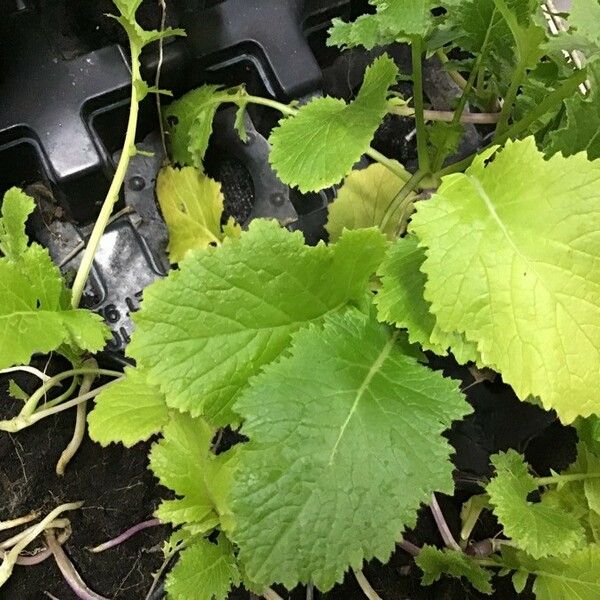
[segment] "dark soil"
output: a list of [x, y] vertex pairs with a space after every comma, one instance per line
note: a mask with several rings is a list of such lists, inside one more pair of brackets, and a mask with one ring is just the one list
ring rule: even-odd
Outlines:
[[[14, 435], [0, 433], [0, 520], [14, 518], [36, 510], [44, 515], [62, 503], [80, 501], [85, 503], [82, 509], [66, 514], [72, 523], [73, 533], [66, 545], [67, 551], [87, 584], [99, 594], [116, 599], [142, 599], [151, 585], [151, 574], [162, 562], [161, 545], [167, 533], [165, 527], [150, 529], [118, 547], [100, 554], [92, 554], [87, 549], [112, 538], [132, 526], [151, 517], [161, 493], [156, 481], [146, 467], [148, 446], [142, 443], [129, 451], [121, 446], [101, 447], [87, 438], [61, 479], [54, 472], [57, 460], [72, 435], [74, 411], [44, 420], [31, 428]], [[16, 567], [13, 576], [0, 592], [0, 598], [14, 600], [40, 600], [47, 597], [43, 592], [48, 592], [60, 600], [70, 600], [75, 597], [63, 580], [53, 559], [34, 567]], [[7, 397], [6, 390], [9, 377], [0, 377], [0, 414], [3, 418], [17, 414], [20, 403]], [[19, 375], [15, 379], [28, 391], [35, 389], [36, 379]], [[48, 370], [49, 374], [65, 368], [54, 360]], [[38, 361], [35, 366], [44, 368], [45, 362]]]
[[[74, 415], [72, 411], [41, 422], [15, 435], [0, 433], [0, 520], [12, 518], [37, 510], [45, 514], [63, 502], [84, 501], [83, 509], [68, 513], [74, 532], [65, 547], [86, 583], [99, 594], [115, 599], [143, 600], [152, 583], [152, 574], [162, 562], [161, 545], [169, 533], [166, 527], [150, 528], [116, 548], [100, 554], [92, 554], [86, 549], [112, 538], [134, 525], [151, 517], [164, 491], [147, 469], [148, 444], [140, 444], [130, 450], [116, 445], [105, 449], [87, 439], [61, 479], [54, 474], [55, 464], [72, 433]], [[457, 491], [454, 497], [439, 496], [441, 507], [452, 530], [456, 535], [460, 526], [460, 509], [463, 502], [480, 489], [473, 482], [489, 474], [489, 453], [513, 447], [523, 451], [539, 475], [549, 474], [549, 468], [564, 468], [574, 457], [575, 436], [573, 430], [560, 426], [551, 415], [516, 399], [510, 388], [499, 381], [486, 382], [470, 387], [467, 394], [476, 411], [451, 431], [448, 436], [458, 452], [455, 458]], [[374, 561], [363, 569], [371, 584], [384, 600], [454, 600], [486, 598], [461, 581], [445, 579], [427, 588], [421, 587], [419, 569], [404, 551], [398, 550], [386, 566]], [[0, 599], [35, 600], [47, 598], [46, 592], [61, 600], [70, 600], [76, 597], [64, 582], [53, 559], [34, 567], [16, 567], [13, 576], [0, 592]], [[418, 545], [443, 545], [428, 508], [422, 508], [416, 529], [407, 533], [406, 539]], [[351, 574], [328, 594], [315, 593], [315, 597], [330, 600], [363, 600], [363, 595]], [[449, 361], [432, 358], [432, 366], [469, 384], [474, 380], [468, 370]], [[16, 415], [20, 403], [9, 398], [6, 392], [9, 376], [0, 377], [0, 417]], [[500, 529], [492, 517], [485, 517], [473, 532], [476, 540], [496, 535]], [[497, 579], [495, 598], [506, 600], [516, 597], [508, 578]], [[37, 383], [31, 376], [18, 375], [14, 379], [30, 393]], [[279, 589], [284, 599], [303, 600], [306, 596], [302, 588], [289, 595]], [[48, 374], [58, 372], [66, 367], [58, 359], [49, 363]], [[246, 592], [237, 590], [231, 594], [231, 600], [250, 600]], [[47, 361], [39, 359], [34, 365], [44, 369]], [[527, 592], [519, 598], [531, 598]]]

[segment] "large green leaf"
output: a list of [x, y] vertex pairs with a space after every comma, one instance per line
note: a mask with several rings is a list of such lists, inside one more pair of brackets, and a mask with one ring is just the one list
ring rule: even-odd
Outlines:
[[396, 80], [398, 69], [392, 59], [385, 55], [377, 59], [366, 71], [363, 84], [355, 100], [349, 104], [340, 99], [330, 97], [318, 98], [301, 107], [296, 116], [283, 118], [270, 136], [272, 147], [270, 161], [282, 181], [292, 186], [297, 186], [302, 192], [318, 190], [337, 183], [350, 172], [352, 168], [369, 148], [371, 141], [387, 110], [388, 89]]
[[29, 246], [25, 230], [25, 221], [34, 208], [34, 200], [16, 188], [12, 188], [4, 196], [0, 221], [0, 249], [4, 255], [0, 260], [0, 368], [29, 362], [33, 353], [45, 353], [59, 349], [64, 344], [93, 352], [102, 349], [110, 334], [99, 316], [83, 309], [70, 309], [70, 296], [58, 268], [53, 263], [46, 249], [35, 243]]
[[220, 425], [236, 420], [229, 407], [248, 379], [287, 348], [292, 333], [312, 322], [319, 322], [330, 312], [343, 311], [348, 305], [362, 302], [366, 298], [368, 281], [384, 254], [386, 242], [382, 234], [373, 229], [345, 233], [336, 245], [307, 247], [300, 232], [290, 233], [273, 222], [255, 221], [239, 239], [225, 241], [221, 247], [190, 252], [177, 271], [146, 289], [142, 310], [135, 315], [136, 330], [128, 351], [148, 375], [149, 383], [160, 386], [170, 407], [189, 411], [195, 416], [203, 414], [211, 422]]
[[539, 488], [535, 480], [529, 473], [522, 456], [512, 449], [507, 452], [494, 455], [491, 460], [496, 470], [496, 475], [486, 487], [494, 513], [498, 518], [503, 527], [505, 535], [531, 556], [536, 559], [548, 556], [564, 556], [583, 546], [585, 542], [585, 533], [583, 527], [574, 516], [557, 509], [556, 505], [543, 502], [533, 503], [528, 501], [528, 495]]
[[363, 560], [375, 557], [386, 562], [404, 528], [414, 525], [419, 504], [427, 502], [434, 489], [452, 493], [450, 447], [440, 433], [471, 410], [459, 392], [457, 383], [427, 369], [413, 358], [400, 336], [355, 310], [344, 315], [330, 315], [323, 329], [313, 326], [296, 334], [288, 356], [266, 367], [241, 396], [235, 407], [244, 418], [243, 433], [251, 439], [242, 452], [230, 502], [235, 519], [233, 538], [240, 548], [240, 558], [251, 580], [262, 586], [279, 581], [290, 589], [300, 582], [312, 582], [323, 591], [340, 582], [347, 567], [360, 568]]
[[476, 344], [484, 364], [494, 366], [515, 389], [519, 397], [539, 396], [547, 409], [555, 408], [564, 423], [600, 411], [600, 399], [596, 392], [600, 384], [600, 337], [598, 333], [600, 318], [600, 162], [591, 162], [582, 154], [567, 158], [557, 155], [547, 162], [537, 149], [533, 137], [520, 142], [510, 143], [492, 158], [492, 150], [478, 156], [466, 173], [446, 177], [433, 199], [418, 204], [411, 227], [418, 236], [427, 256], [421, 270], [428, 276], [424, 294], [443, 331], [457, 331]]

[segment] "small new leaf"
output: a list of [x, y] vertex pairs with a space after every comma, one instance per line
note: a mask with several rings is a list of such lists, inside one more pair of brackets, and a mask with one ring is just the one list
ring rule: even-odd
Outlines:
[[187, 93], [179, 99], [170, 104], [164, 111], [164, 118], [167, 130], [171, 156], [174, 161], [180, 165], [192, 165], [200, 169], [204, 168], [202, 163], [208, 146], [210, 137], [212, 133], [214, 116], [220, 105], [228, 99], [229, 94], [216, 85], [204, 85]]
[[167, 249], [171, 263], [180, 263], [189, 250], [197, 248], [205, 248], [210, 245], [220, 243], [224, 236], [221, 227], [221, 218], [224, 206], [224, 200], [220, 184], [193, 167], [185, 167], [180, 170], [167, 165], [159, 173], [157, 181], [156, 194], [169, 231], [169, 244]]
[[302, 192], [315, 191], [337, 183], [349, 173], [354, 165], [369, 148], [372, 139], [387, 109], [388, 89], [397, 79], [398, 69], [392, 59], [385, 55], [380, 57], [367, 69], [362, 86], [355, 100], [349, 104], [340, 99], [330, 97], [318, 98], [301, 107], [295, 116], [283, 118], [270, 136], [272, 147], [270, 161], [281, 180], [291, 186], [297, 186]]
[[150, 468], [163, 485], [173, 490], [181, 498], [163, 501], [156, 512], [157, 517], [176, 526], [181, 525], [194, 527], [195, 531], [205, 533], [218, 525], [223, 515], [226, 526], [229, 513], [226, 500], [237, 463], [237, 450], [227, 452], [216, 456], [211, 452], [211, 445], [215, 430], [202, 419], [196, 419], [180, 413], [172, 413], [169, 421], [163, 430], [163, 438], [153, 445], [150, 455]]
[[192, 543], [183, 550], [177, 563], [167, 577], [165, 586], [169, 600], [227, 600], [231, 588], [240, 584], [241, 578], [235, 559], [233, 547], [222, 534], [215, 544], [205, 539], [201, 539]]
[[244, 417], [243, 433], [251, 439], [243, 449], [232, 493], [231, 506], [235, 521], [232, 537], [240, 549], [240, 559], [252, 581], [263, 586], [280, 581], [290, 590], [297, 584], [311, 581], [324, 592], [341, 580], [347, 567], [359, 568], [364, 558], [387, 561], [403, 529], [415, 524], [416, 510], [436, 490], [453, 490], [449, 445], [440, 434], [454, 421], [471, 411], [455, 383], [417, 363], [402, 337], [357, 310], [328, 317], [322, 329], [314, 325], [297, 333], [287, 356], [265, 367], [242, 395], [234, 408]]
[[338, 19], [333, 19], [328, 45], [336, 45], [344, 48], [353, 47], [361, 45], [368, 49], [378, 46], [386, 45], [399, 41], [405, 41], [413, 36], [427, 37], [433, 21], [432, 8], [443, 3], [430, 0], [370, 0], [370, 4], [376, 7], [376, 14], [360, 16], [356, 21], [348, 23]]
[[423, 572], [422, 585], [431, 585], [440, 579], [444, 574], [459, 579], [464, 578], [468, 580], [475, 589], [484, 594], [491, 594], [493, 590], [491, 583], [491, 573], [487, 570], [480, 566], [464, 553], [448, 549], [441, 550], [426, 544], [415, 558], [415, 562]]
[[127, 367], [125, 371], [124, 377], [114, 383], [107, 389], [99, 394], [95, 400], [95, 406], [88, 416], [89, 432], [91, 439], [105, 446], [111, 443], [121, 443], [128, 448], [139, 442], [146, 440], [151, 436], [159, 432], [168, 420], [168, 412], [164, 397], [158, 386], [149, 384], [143, 372], [135, 368]]
[[536, 481], [529, 473], [522, 456], [512, 449], [507, 452], [494, 455], [491, 460], [496, 470], [496, 475], [486, 487], [494, 513], [502, 524], [505, 535], [535, 559], [551, 556], [567, 556], [585, 544], [585, 535], [583, 528], [574, 516], [544, 502], [534, 503], [528, 501], [528, 495], [539, 488]]

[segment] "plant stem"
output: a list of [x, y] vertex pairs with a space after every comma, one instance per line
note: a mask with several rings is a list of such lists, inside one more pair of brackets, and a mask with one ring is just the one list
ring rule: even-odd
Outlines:
[[29, 399], [24, 405], [19, 416], [25, 417], [30, 416], [36, 411], [39, 402], [46, 393], [65, 379], [81, 375], [90, 375], [114, 377], [121, 377], [122, 373], [110, 370], [96, 368], [82, 367], [65, 371], [53, 377], [41, 386]]
[[494, 142], [508, 129], [508, 123], [520, 87], [526, 74], [528, 65], [528, 59], [523, 50], [520, 36], [521, 28], [515, 16], [508, 7], [505, 0], [494, 0], [495, 7], [502, 15], [510, 29], [516, 45], [518, 56], [517, 64], [511, 79], [510, 85], [504, 99], [501, 111], [501, 115], [495, 133]]
[[38, 518], [39, 514], [35, 511], [31, 513], [22, 517], [17, 518], [0, 522], [0, 531], [11, 529], [28, 523]]
[[109, 600], [105, 597], [101, 596], [90, 589], [85, 583], [64, 551], [62, 547], [55, 538], [54, 532], [50, 530], [45, 532], [46, 541], [50, 550], [54, 556], [56, 563], [66, 582], [80, 600]]
[[[458, 71], [450, 69], [446, 71], [450, 77], [462, 91], [467, 87], [467, 81]], [[450, 62], [445, 52], [441, 49], [436, 50], [436, 54], [440, 61], [445, 65]]]
[[137, 51], [130, 39], [130, 46], [132, 58], [131, 63], [131, 76], [132, 80], [129, 116], [125, 139], [119, 162], [104, 202], [89, 239], [73, 284], [71, 304], [74, 309], [78, 307], [93, 264], [94, 258], [100, 242], [111, 216], [125, 178], [130, 159], [135, 151], [135, 141], [139, 109], [139, 102], [135, 82], [141, 79], [139, 62], [136, 58]]
[[9, 420], [0, 421], [0, 431], [5, 431], [10, 433], [14, 433], [31, 426], [43, 419], [79, 405], [79, 404], [95, 397], [108, 388], [115, 382], [111, 382], [97, 388], [83, 395], [48, 409], [39, 410], [30, 415], [20, 415]]
[[83, 505], [82, 501], [60, 505], [52, 511], [39, 523], [29, 531], [29, 533], [6, 554], [0, 566], [0, 588], [4, 585], [12, 573], [18, 557], [22, 550], [25, 548], [57, 518], [61, 513], [78, 509]]
[[[500, 112], [488, 113], [481, 113], [463, 112], [457, 121], [466, 124], [492, 124], [497, 123], [500, 117]], [[423, 114], [425, 121], [444, 122], [454, 122], [456, 112], [451, 111], [431, 110], [426, 109]], [[415, 111], [413, 108], [406, 106], [389, 106], [388, 113], [404, 117], [415, 117]]]
[[[36, 524], [29, 527], [17, 534], [8, 539], [4, 540], [0, 544], [0, 550], [7, 550], [13, 547], [29, 535], [30, 532], [38, 526]], [[69, 526], [69, 519], [56, 519], [49, 523], [47, 527], [56, 529], [65, 528]]]
[[[82, 443], [85, 432], [87, 410], [87, 402], [85, 401], [77, 405], [76, 412], [76, 422], [72, 438], [58, 460], [56, 467], [56, 474], [60, 476], [64, 475], [66, 467], [77, 451]], [[79, 392], [80, 397], [89, 392], [95, 379], [95, 374], [91, 373], [84, 376]], [[90, 368], [98, 368], [97, 362], [92, 358], [85, 361]]]
[[91, 549], [90, 552], [95, 553], [99, 553], [117, 546], [124, 542], [141, 531], [150, 528], [162, 525], [159, 519], [154, 518], [138, 524], [128, 529], [123, 533], [116, 537]]
[[79, 384], [79, 377], [74, 377], [68, 389], [62, 394], [57, 397], [47, 401], [43, 405], [43, 409], [48, 409], [60, 404], [72, 396], [73, 393]]
[[404, 202], [426, 176], [426, 172], [419, 170], [412, 175], [408, 182], [406, 182], [391, 202], [387, 208], [382, 219], [380, 227], [384, 231], [392, 218], [402, 206]]
[[273, 590], [270, 588], [265, 589], [262, 594], [264, 599], [266, 600], [283, 600], [283, 598]]
[[544, 486], [579, 481], [584, 481], [588, 479], [600, 478], [600, 473], [580, 473], [576, 474], [566, 474], [535, 478], [537, 486]]
[[396, 544], [396, 545], [407, 553], [414, 557], [418, 556], [421, 550], [418, 546], [406, 540], [402, 540]]
[[412, 58], [413, 80], [413, 93], [415, 109], [415, 121], [417, 133], [417, 146], [419, 170], [427, 173], [430, 169], [430, 162], [427, 143], [424, 114], [423, 82], [422, 65], [423, 43], [421, 36], [413, 36], [411, 46]]
[[462, 552], [461, 548], [454, 538], [450, 530], [444, 517], [436, 497], [435, 494], [432, 494], [430, 508], [439, 531], [445, 545], [450, 549]]
[[[164, 123], [162, 118], [161, 99], [161, 94], [157, 91], [156, 96], [156, 104], [159, 127], [159, 131], [165, 159], [168, 159], [168, 155], [165, 137]], [[155, 81], [155, 86], [158, 91], [160, 89], [160, 80], [163, 62], [164, 60], [164, 39], [162, 36], [158, 42], [158, 58]], [[158, 4], [161, 11], [160, 31], [164, 32], [166, 25], [166, 11], [167, 9], [165, 0], [158, 0]]]
[[387, 157], [378, 151], [372, 148], [370, 148], [365, 154], [377, 162], [378, 162], [384, 166], [389, 170], [396, 175], [403, 181], [406, 177], [406, 171], [395, 161]]
[[[503, 134], [496, 140], [484, 148], [480, 153], [495, 145], [501, 145], [509, 139], [518, 137], [522, 133], [528, 129], [533, 123], [547, 113], [557, 104], [561, 102], [566, 98], [571, 96], [577, 91], [580, 84], [586, 79], [586, 75], [584, 71], [578, 71], [568, 79], [564, 81], [561, 86], [549, 94], [531, 111], [522, 119], [513, 125]], [[452, 173], [461, 172], [468, 168], [479, 151], [458, 162], [443, 168], [434, 175], [439, 178]]]
[[381, 598], [372, 587], [362, 571], [363, 570], [353, 570], [354, 574], [357, 581], [361, 589], [368, 600], [382, 600]]
[[28, 365], [7, 368], [0, 370], [0, 375], [9, 374], [15, 372], [27, 372], [34, 375], [39, 378], [42, 382], [46, 382], [50, 380], [50, 376], [36, 368]]

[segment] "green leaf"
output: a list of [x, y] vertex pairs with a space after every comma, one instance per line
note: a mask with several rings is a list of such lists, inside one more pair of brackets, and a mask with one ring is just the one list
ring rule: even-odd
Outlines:
[[230, 407], [251, 376], [286, 350], [293, 332], [313, 322], [319, 323], [328, 313], [341, 311], [366, 299], [369, 278], [383, 257], [386, 244], [383, 235], [372, 229], [345, 233], [336, 245], [311, 247], [305, 246], [301, 234], [286, 231], [273, 222], [255, 221], [239, 239], [228, 240], [220, 247], [190, 252], [177, 271], [146, 289], [142, 310], [134, 315], [136, 327], [128, 352], [146, 372], [150, 383], [160, 386], [170, 407], [191, 412], [193, 416], [204, 415], [212, 424], [223, 425], [237, 420]]
[[188, 251], [195, 248], [203, 248], [221, 241], [224, 236], [221, 229], [221, 220], [224, 200], [220, 184], [202, 173], [193, 167], [185, 167], [181, 170], [168, 166], [159, 171], [157, 182], [156, 195], [169, 231], [169, 244], [167, 249], [171, 263], [179, 263]]
[[124, 378], [117, 381], [96, 397], [94, 409], [88, 415], [89, 432], [91, 439], [105, 446], [111, 443], [119, 442], [128, 447], [145, 440], [155, 434], [159, 433], [168, 420], [168, 412], [163, 394], [157, 386], [149, 384], [144, 373], [138, 369], [127, 367], [125, 371]]
[[[542, 500], [546, 504], [551, 505], [564, 512], [571, 514], [578, 520], [585, 530], [588, 541], [593, 542], [600, 542], [600, 476], [600, 457], [593, 449], [595, 445], [579, 441], [577, 459], [566, 471], [560, 474], [565, 476], [565, 481], [560, 481], [557, 487], [544, 493]], [[589, 477], [579, 480], [568, 480], [572, 475], [586, 475]]]
[[347, 567], [360, 568], [364, 558], [387, 561], [404, 528], [414, 526], [418, 506], [427, 501], [434, 490], [453, 492], [451, 449], [441, 433], [471, 410], [458, 390], [457, 383], [431, 371], [406, 354], [406, 343], [394, 332], [358, 311], [328, 317], [322, 330], [314, 325], [295, 334], [288, 356], [265, 367], [244, 392], [234, 408], [244, 417], [243, 433], [251, 439], [241, 454], [240, 465], [232, 491], [231, 507], [235, 518], [234, 540], [240, 549], [240, 559], [252, 581], [264, 586], [279, 581], [290, 590], [299, 582], [312, 582], [324, 592], [341, 580]]
[[537, 561], [523, 553], [517, 553], [512, 566], [520, 571], [535, 575], [533, 591], [537, 600], [597, 600], [600, 596], [600, 546], [594, 544], [586, 547], [572, 554], [566, 558], [544, 558]]
[[237, 463], [237, 450], [217, 455], [212, 454], [211, 445], [215, 430], [202, 419], [195, 419], [181, 413], [173, 413], [163, 430], [163, 438], [153, 445], [150, 454], [150, 468], [162, 484], [171, 489], [181, 498], [174, 500], [163, 501], [155, 514], [164, 522], [169, 522], [176, 526], [194, 524], [199, 531], [206, 532], [218, 525], [223, 516], [227, 525], [229, 512], [226, 500]]
[[8, 393], [11, 398], [25, 402], [29, 399], [29, 395], [11, 378], [8, 385]]
[[568, 18], [569, 25], [577, 30], [578, 34], [591, 43], [598, 47], [600, 46], [600, 30], [598, 26], [600, 22], [600, 0], [572, 0]]
[[[448, 8], [444, 28], [454, 32], [454, 44], [461, 50], [480, 57], [481, 67], [486, 75], [487, 84], [494, 93], [505, 93], [510, 83], [521, 54], [532, 69], [542, 52], [541, 46], [546, 37], [544, 29], [536, 24], [534, 16], [539, 10], [539, 2], [535, 0], [504, 0], [503, 5], [504, 13], [499, 8], [499, 0], [458, 0], [446, 3]], [[515, 35], [519, 41], [515, 43]]]
[[378, 318], [382, 321], [392, 323], [398, 327], [407, 330], [410, 342], [420, 344], [424, 350], [430, 350], [440, 355], [446, 355], [449, 348], [460, 363], [479, 362], [475, 344], [467, 342], [462, 336], [456, 333], [445, 333], [437, 325], [435, 316], [430, 312], [430, 305], [424, 298], [426, 277], [420, 270], [425, 258], [424, 250], [418, 247], [418, 239], [410, 235], [397, 240], [390, 248], [378, 272], [382, 282], [382, 287], [374, 301], [378, 309]]
[[27, 364], [34, 353], [47, 353], [68, 345], [93, 352], [101, 349], [110, 335], [99, 316], [83, 309], [72, 310], [70, 306], [70, 297], [58, 268], [53, 263], [46, 249], [37, 244], [28, 245], [25, 227], [26, 218], [34, 209], [34, 201], [14, 187], [6, 193], [2, 206], [0, 221], [0, 243], [4, 257], [0, 258], [0, 369], [18, 364]]
[[112, 0], [119, 11], [120, 15], [116, 16], [110, 15], [122, 25], [126, 32], [130, 43], [131, 55], [131, 60], [139, 64], [139, 57], [143, 48], [147, 45], [158, 40], [173, 36], [185, 36], [185, 32], [181, 29], [166, 28], [163, 30], [144, 30], [138, 23], [136, 19], [136, 13], [141, 4], [142, 0]]
[[600, 213], [597, 209], [600, 162], [590, 162], [582, 155], [567, 158], [557, 155], [547, 162], [537, 149], [533, 137], [509, 144], [491, 160], [493, 150], [478, 156], [466, 173], [447, 176], [433, 198], [418, 205], [410, 227], [427, 251], [422, 270], [427, 276], [425, 295], [442, 331], [458, 331], [477, 345], [483, 364], [494, 367], [522, 398], [538, 395], [546, 409], [555, 408], [564, 424], [600, 410], [600, 400], [595, 390], [600, 386], [600, 339], [596, 334], [596, 324], [600, 322], [600, 236]]
[[166, 579], [166, 587], [168, 600], [227, 600], [230, 590], [241, 582], [232, 546], [222, 534], [218, 539], [217, 545], [205, 540], [201, 540], [194, 542], [183, 550], [177, 563]]
[[28, 240], [25, 234], [25, 225], [28, 218], [35, 208], [34, 200], [20, 189], [13, 187], [5, 193], [2, 204], [2, 218], [0, 218], [0, 251], [5, 257], [14, 261], [18, 260], [27, 250]]
[[552, 555], [557, 556], [569, 555], [585, 543], [584, 529], [572, 514], [565, 513], [546, 503], [532, 503], [527, 500], [529, 494], [539, 489], [535, 480], [529, 473], [522, 456], [514, 450], [510, 450], [506, 453], [499, 453], [490, 458], [496, 470], [496, 475], [486, 487], [494, 513], [502, 524], [505, 534], [523, 550], [536, 559]]
[[430, 585], [439, 580], [444, 574], [456, 578], [466, 578], [475, 589], [484, 594], [491, 594], [493, 590], [491, 583], [491, 573], [474, 562], [473, 559], [461, 552], [448, 549], [440, 550], [432, 546], [425, 545], [415, 559], [415, 563], [423, 572], [422, 585]]
[[370, 0], [370, 4], [376, 7], [376, 14], [360, 16], [356, 21], [349, 23], [345, 22], [340, 19], [333, 19], [328, 45], [335, 45], [346, 48], [361, 45], [368, 49], [378, 46], [386, 45], [399, 41], [404, 41], [412, 36], [427, 36], [433, 21], [432, 10], [435, 6], [443, 3], [430, 0]]
[[[401, 214], [396, 214], [388, 223], [385, 228], [381, 228], [382, 220], [390, 204], [411, 175], [407, 172], [405, 178], [400, 178], [386, 167], [378, 163], [374, 163], [365, 169], [353, 171], [347, 176], [334, 201], [329, 208], [329, 218], [326, 226], [331, 242], [339, 239], [344, 229], [352, 230], [377, 226], [392, 242], [396, 237], [396, 230], [399, 220], [408, 218], [408, 210]], [[397, 163], [398, 169], [402, 169], [401, 164]]]
[[549, 156], [561, 151], [563, 156], [570, 156], [585, 151], [590, 160], [600, 159], [600, 96], [598, 89], [600, 82], [600, 60], [596, 60], [588, 66], [588, 72], [592, 80], [592, 89], [586, 98], [578, 94], [565, 100], [566, 118], [562, 127], [550, 132], [548, 145], [546, 150]]
[[272, 147], [270, 161], [281, 180], [291, 186], [297, 186], [302, 192], [315, 191], [337, 183], [350, 172], [353, 166], [368, 149], [372, 139], [387, 110], [388, 89], [396, 81], [398, 70], [393, 60], [384, 54], [366, 70], [363, 83], [355, 100], [349, 104], [340, 99], [328, 97], [314, 99], [299, 109], [297, 115], [282, 119], [270, 136]]
[[200, 169], [204, 168], [202, 162], [206, 152], [212, 132], [214, 116], [221, 103], [225, 101], [228, 93], [216, 85], [205, 85], [187, 93], [178, 100], [170, 104], [164, 111], [164, 117], [167, 128], [171, 156], [174, 161], [181, 165], [192, 165]]

